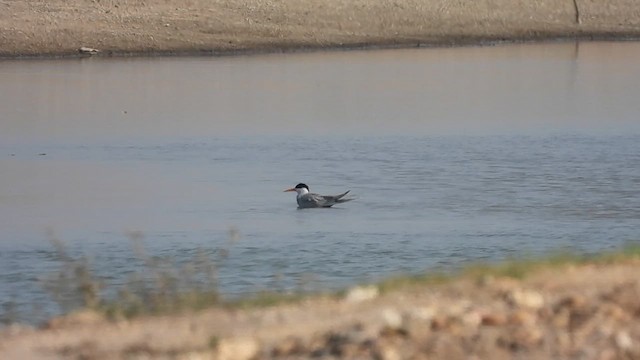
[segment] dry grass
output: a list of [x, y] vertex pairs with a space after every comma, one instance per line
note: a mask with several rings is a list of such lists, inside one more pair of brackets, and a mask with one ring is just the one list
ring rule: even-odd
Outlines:
[[217, 268], [228, 254], [228, 249], [212, 250], [198, 249], [193, 257], [180, 264], [174, 258], [153, 256], [146, 253], [144, 248], [141, 234], [131, 234], [133, 251], [142, 266], [130, 274], [123, 285], [109, 285], [93, 270], [91, 257], [87, 254], [76, 257], [70, 255], [62, 241], [52, 240], [59, 266], [57, 271], [44, 277], [42, 283], [44, 289], [58, 305], [62, 313], [69, 313], [83, 308], [103, 314], [111, 319], [128, 318], [144, 315], [155, 315], [198, 310], [219, 304]]
[[[242, 309], [279, 305], [308, 299], [311, 293], [304, 291], [304, 283], [294, 292], [275, 291], [265, 292], [231, 301], [222, 301], [219, 290], [217, 269], [228, 255], [230, 248], [225, 248], [214, 251], [199, 249], [193, 257], [180, 265], [174, 258], [149, 256], [143, 247], [142, 234], [131, 234], [133, 250], [143, 266], [132, 273], [123, 286], [108, 286], [92, 269], [90, 256], [84, 255], [75, 258], [69, 255], [63, 243], [58, 240], [51, 241], [56, 250], [59, 270], [45, 277], [42, 285], [65, 314], [80, 310], [92, 310], [114, 320], [149, 315], [172, 314], [196, 311], [216, 306], [227, 308]], [[640, 245], [630, 244], [620, 251], [593, 255], [582, 255], [571, 253], [558, 253], [540, 258], [513, 260], [498, 264], [476, 264], [468, 266], [460, 272], [446, 273], [434, 272], [411, 276], [401, 276], [387, 279], [375, 285], [383, 294], [409, 288], [441, 285], [463, 278], [469, 278], [481, 282], [488, 278], [511, 278], [521, 280], [531, 274], [587, 264], [602, 265], [614, 264], [640, 258]], [[346, 293], [342, 291], [332, 294], [323, 294], [331, 298], [340, 298]], [[236, 233], [231, 231], [229, 245], [235, 241]], [[5, 319], [10, 319], [11, 309], [5, 309]], [[12, 318], [20, 318], [15, 313]]]

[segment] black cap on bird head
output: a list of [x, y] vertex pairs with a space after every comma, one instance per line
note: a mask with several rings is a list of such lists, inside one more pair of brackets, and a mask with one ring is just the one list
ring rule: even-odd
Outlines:
[[296, 185], [295, 187], [296, 189], [307, 188], [305, 189], [309, 190], [309, 188], [306, 184], [302, 183], [300, 183]]

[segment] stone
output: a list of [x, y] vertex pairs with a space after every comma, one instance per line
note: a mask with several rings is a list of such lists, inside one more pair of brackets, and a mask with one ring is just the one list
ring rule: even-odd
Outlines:
[[632, 349], [633, 347], [633, 341], [628, 332], [623, 330], [617, 332], [614, 338], [616, 346], [622, 350], [627, 351]]
[[478, 327], [482, 322], [482, 318], [481, 314], [476, 311], [471, 311], [464, 314], [461, 319], [463, 324], [474, 328]]
[[[174, 357], [177, 360], [210, 360], [212, 355], [208, 352], [204, 351], [194, 351], [192, 352], [188, 352], [181, 354], [178, 355]], [[150, 358], [155, 358], [152, 356], [150, 356]], [[138, 359], [137, 357], [134, 358]]]
[[562, 328], [566, 328], [568, 327], [570, 323], [571, 313], [567, 308], [561, 308], [560, 310], [554, 313], [551, 322], [555, 327]]
[[431, 329], [436, 331], [445, 329], [449, 326], [450, 320], [447, 316], [441, 315], [437, 315], [432, 318], [431, 323]]
[[219, 360], [248, 360], [254, 358], [258, 353], [259, 349], [259, 345], [256, 339], [239, 337], [240, 338], [234, 338], [222, 339], [217, 346], [217, 355]]
[[544, 297], [539, 293], [535, 291], [529, 290], [520, 289], [516, 289], [509, 293], [509, 299], [512, 304], [520, 307], [524, 307], [537, 310], [543, 307], [545, 303]]
[[624, 309], [617, 305], [609, 303], [605, 303], [598, 308], [608, 317], [620, 321], [627, 321], [631, 320], [631, 315], [627, 313]]
[[403, 322], [402, 316], [397, 310], [390, 308], [385, 308], [381, 313], [385, 326], [391, 329], [397, 329], [401, 327]]
[[401, 360], [402, 358], [401, 356], [395, 347], [387, 345], [383, 345], [379, 351], [379, 358], [383, 360]]
[[303, 350], [304, 346], [301, 340], [297, 338], [293, 337], [289, 337], [279, 342], [274, 348], [272, 352], [274, 356], [288, 356], [293, 355]]
[[505, 333], [498, 339], [498, 343], [503, 346], [510, 349], [530, 349], [540, 344], [543, 338], [543, 334], [541, 330], [536, 327], [518, 327], [512, 331]]
[[515, 325], [534, 325], [537, 321], [537, 316], [529, 311], [522, 310], [518, 310], [513, 313], [509, 316], [509, 323]]
[[83, 46], [78, 49], [78, 52], [85, 54], [94, 55], [100, 52], [100, 50], [94, 48], [86, 47]]
[[499, 326], [503, 325], [507, 323], [507, 319], [505, 315], [497, 313], [496, 314], [488, 313], [489, 314], [485, 314], [481, 315], [481, 324], [485, 326]]
[[352, 288], [348, 291], [345, 297], [345, 301], [349, 303], [357, 303], [365, 301], [369, 301], [374, 299], [378, 297], [379, 291], [376, 286], [360, 286]]
[[436, 314], [436, 310], [432, 307], [419, 307], [412, 309], [407, 313], [410, 318], [413, 319], [421, 321], [430, 321]]
[[556, 308], [566, 307], [572, 310], [576, 310], [585, 308], [587, 304], [587, 301], [584, 296], [578, 295], [570, 295], [563, 298], [556, 303]]

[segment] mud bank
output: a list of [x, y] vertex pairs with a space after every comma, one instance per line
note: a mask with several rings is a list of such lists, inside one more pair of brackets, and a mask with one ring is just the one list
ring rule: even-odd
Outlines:
[[98, 56], [197, 54], [229, 54], [324, 49], [374, 47], [443, 46], [508, 41], [523, 41], [565, 39], [619, 39], [640, 38], [640, 8], [635, 0], [591, 1], [579, 0], [548, 1], [506, 0], [456, 1], [444, 0], [392, 0], [371, 2], [366, 0], [285, 0], [281, 1], [259, 0], [238, 1], [234, 0], [192, 0], [188, 1], [168, 0], [57, 0], [43, 1], [1, 0], [0, 5], [0, 58], [81, 56], [77, 50], [83, 46], [100, 50]]

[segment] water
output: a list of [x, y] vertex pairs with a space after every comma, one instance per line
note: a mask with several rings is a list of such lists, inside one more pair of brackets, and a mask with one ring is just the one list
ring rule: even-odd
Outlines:
[[[89, 255], [98, 275], [109, 284], [121, 284], [141, 266], [131, 233], [142, 234], [146, 253], [188, 262], [198, 250], [230, 249], [229, 256], [220, 264], [220, 290], [229, 297], [270, 289], [336, 289], [401, 273], [454, 269], [477, 261], [490, 262], [569, 249], [586, 253], [610, 250], [640, 239], [640, 105], [637, 98], [639, 43], [591, 43], [577, 44], [516, 45], [486, 48], [434, 49], [257, 56], [253, 57], [38, 61], [0, 61], [0, 169], [0, 300], [5, 307], [14, 302], [21, 321], [38, 322], [61, 311], [42, 289], [42, 279], [61, 268], [50, 239], [62, 239], [73, 256]], [[328, 209], [297, 210], [294, 195], [281, 191], [303, 181], [319, 193], [339, 193], [349, 189], [358, 200]]]

